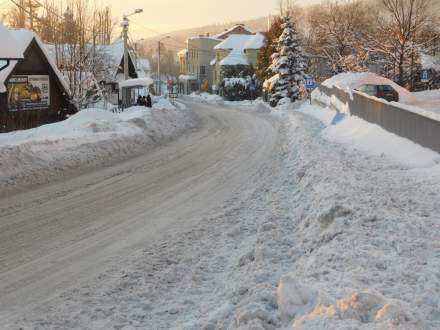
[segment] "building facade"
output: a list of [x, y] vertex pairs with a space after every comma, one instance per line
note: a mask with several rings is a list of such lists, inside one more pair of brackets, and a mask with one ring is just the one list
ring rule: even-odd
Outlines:
[[205, 90], [212, 91], [216, 78], [215, 66], [216, 52], [215, 47], [221, 43], [232, 35], [254, 35], [251, 31], [242, 24], [238, 24], [218, 34], [211, 36], [209, 34], [193, 37], [187, 40], [187, 47], [178, 53], [178, 56], [180, 65], [179, 92], [186, 94], [196, 91]]
[[200, 36], [198, 37], [190, 38], [187, 42], [187, 48], [188, 52], [187, 59], [187, 75], [196, 77], [200, 89], [202, 85], [206, 85], [206, 81], [209, 88], [211, 88], [213, 83], [212, 78], [213, 76], [211, 62], [215, 55], [214, 47], [222, 41], [208, 36]]

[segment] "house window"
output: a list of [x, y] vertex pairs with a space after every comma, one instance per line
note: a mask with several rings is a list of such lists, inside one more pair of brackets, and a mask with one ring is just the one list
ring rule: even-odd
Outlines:
[[206, 75], [206, 67], [204, 66], [200, 66], [200, 75]]

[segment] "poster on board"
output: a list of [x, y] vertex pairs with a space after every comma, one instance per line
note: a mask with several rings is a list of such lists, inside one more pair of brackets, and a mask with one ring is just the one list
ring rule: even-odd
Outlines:
[[31, 110], [48, 109], [50, 106], [50, 90], [49, 75], [32, 75], [26, 76], [12, 76], [8, 82], [8, 106], [10, 111], [27, 110]]

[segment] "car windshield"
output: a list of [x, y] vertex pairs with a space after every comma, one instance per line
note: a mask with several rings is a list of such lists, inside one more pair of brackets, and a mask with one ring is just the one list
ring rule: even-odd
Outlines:
[[382, 92], [392, 92], [395, 90], [389, 85], [379, 85], [378, 88], [379, 91]]

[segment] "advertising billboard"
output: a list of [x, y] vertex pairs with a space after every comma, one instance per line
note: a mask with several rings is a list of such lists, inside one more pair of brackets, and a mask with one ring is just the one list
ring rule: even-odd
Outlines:
[[49, 75], [32, 75], [26, 76], [12, 76], [8, 82], [8, 106], [10, 111], [27, 110], [31, 110], [48, 109], [50, 106], [50, 90]]

